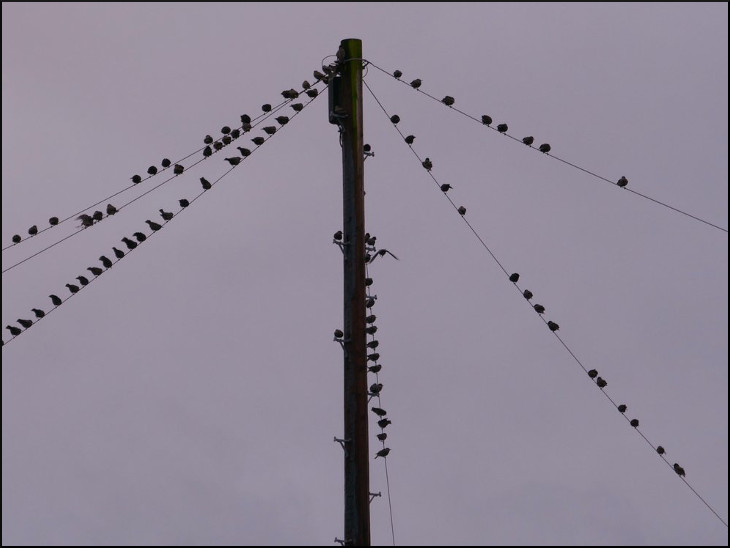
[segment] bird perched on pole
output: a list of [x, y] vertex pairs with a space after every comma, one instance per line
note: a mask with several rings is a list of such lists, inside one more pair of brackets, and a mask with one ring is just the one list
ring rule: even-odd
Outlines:
[[386, 458], [390, 451], [390, 448], [384, 448], [377, 452], [375, 458], [381, 457]]

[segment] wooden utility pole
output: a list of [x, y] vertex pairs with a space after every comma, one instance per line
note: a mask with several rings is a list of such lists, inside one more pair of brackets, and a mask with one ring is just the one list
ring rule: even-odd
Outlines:
[[362, 100], [362, 41], [358, 39], [344, 39], [341, 43], [338, 55], [340, 69], [330, 82], [330, 121], [338, 124], [341, 137], [343, 170], [343, 238], [344, 266], [344, 408], [345, 505], [344, 544], [370, 547], [368, 409], [366, 328], [365, 243], [364, 220], [364, 166]]

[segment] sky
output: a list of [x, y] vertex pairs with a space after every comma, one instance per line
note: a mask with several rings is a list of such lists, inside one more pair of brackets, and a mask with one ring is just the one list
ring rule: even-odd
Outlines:
[[[52, 309], [48, 295], [70, 296], [65, 286], [137, 231], [152, 234], [145, 222], [201, 194], [200, 176], [214, 181], [229, 169], [227, 148], [94, 226], [2, 274], [2, 544], [330, 545], [343, 536], [343, 454], [332, 438], [343, 436], [342, 350], [331, 335], [342, 323], [342, 256], [331, 235], [342, 228], [341, 154], [336, 126], [328, 123], [327, 98], [320, 96], [228, 175], [112, 268], [10, 343], [6, 325], [33, 318], [31, 308]], [[613, 181], [626, 175], [630, 189], [728, 229], [728, 4], [353, 3], [2, 3], [2, 246], [32, 226], [112, 203], [119, 208], [164, 180], [160, 175], [106, 201], [164, 157], [176, 161], [203, 147], [203, 137], [282, 100], [281, 90], [301, 87], [346, 38], [362, 39], [364, 59], [388, 72], [398, 69], [437, 98], [450, 95], [462, 111], [509, 125], [509, 134], [551, 144], [552, 154]], [[479, 243], [366, 90], [364, 94], [364, 135], [376, 155], [365, 161], [366, 229], [399, 258], [382, 257], [371, 265], [383, 389], [380, 405], [388, 411], [388, 472], [396, 545], [728, 545], [728, 529], [689, 489], [602, 394]], [[455, 187], [448, 193], [508, 272], [517, 272], [571, 351], [608, 382], [605, 391], [640, 421], [639, 431], [685, 469], [687, 482], [728, 521], [728, 234], [593, 177], [470, 120], [370, 66], [364, 79], [403, 132], [415, 135], [414, 152], [432, 160], [434, 178]], [[383, 461], [371, 460], [371, 522], [373, 545], [393, 544]], [[72, 219], [2, 252], [3, 270], [78, 230]], [[380, 448], [374, 414], [370, 423], [370, 452]]]

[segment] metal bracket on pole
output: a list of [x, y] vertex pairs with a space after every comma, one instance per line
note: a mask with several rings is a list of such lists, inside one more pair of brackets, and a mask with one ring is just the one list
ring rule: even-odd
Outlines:
[[339, 439], [335, 437], [334, 436], [334, 441], [339, 443], [341, 446], [346, 456], [348, 455], [348, 451], [346, 447], [346, 444], [350, 444], [352, 440], [348, 439]]
[[348, 539], [340, 539], [336, 537], [334, 540], [334, 542], [338, 543], [343, 546], [348, 545], [352, 545], [352, 541]]

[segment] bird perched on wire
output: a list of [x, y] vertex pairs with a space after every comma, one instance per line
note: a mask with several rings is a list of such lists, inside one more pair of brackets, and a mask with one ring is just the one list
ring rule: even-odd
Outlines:
[[372, 407], [371, 409], [374, 413], [380, 417], [382, 417], [386, 415], [387, 413], [384, 409], [376, 407]]
[[42, 318], [45, 316], [45, 312], [42, 310], [36, 308], [32, 308], [32, 310], [37, 318]]
[[272, 110], [272, 106], [269, 104], [265, 104], [261, 106], [263, 112], [269, 112]]
[[627, 405], [623, 404], [621, 404], [617, 406], [617, 409], [620, 411], [618, 412], [624, 413], [627, 409]]
[[22, 331], [21, 329], [14, 326], [9, 325], [5, 327], [8, 329], [13, 336], [18, 336]]
[[34, 225], [28, 229], [28, 231], [29, 235], [33, 236], [37, 234], [38, 232], [38, 230], [37, 225]]
[[376, 321], [376, 315], [370, 315], [365, 318], [366, 323], [371, 324]]
[[455, 100], [453, 97], [446, 95], [442, 100], [443, 103], [448, 106], [452, 106], [455, 102]]
[[61, 305], [63, 301], [57, 296], [55, 294], [53, 295], [49, 295], [50, 299], [51, 297], [52, 302], [55, 306], [59, 306]]
[[162, 209], [159, 210], [162, 218], [166, 221], [168, 221], [172, 219], [174, 215], [174, 214], [170, 212], [166, 212]]
[[508, 125], [504, 123], [500, 124], [497, 127], [498, 132], [503, 133], [507, 132], [508, 130]]
[[232, 138], [232, 139], [236, 139], [240, 137], [241, 133], [239, 129], [233, 129], [230, 134]]
[[113, 247], [113, 250], [115, 255], [118, 259], [122, 259], [124, 256], [125, 255], [123, 251], [120, 250], [115, 247]]
[[596, 380], [596, 384], [597, 384], [599, 388], [603, 388], [608, 385], [607, 384], [607, 383], [603, 378], [599, 377]]
[[489, 115], [482, 115], [481, 118], [481, 120], [483, 124], [488, 126], [492, 124], [493, 120]]
[[206, 146], [203, 151], [203, 155], [206, 157], [208, 157], [212, 155], [213, 154], [213, 150], [212, 149], [210, 146]]
[[235, 166], [239, 164], [241, 160], [241, 158], [239, 157], [233, 157], [229, 158], [226, 158], [224, 159], [230, 163], [230, 165]]
[[66, 286], [69, 290], [72, 293], [76, 293], [79, 291], [79, 287], [75, 285], [71, 284], [66, 284]]
[[414, 80], [410, 82], [411, 87], [415, 88], [413, 89], [417, 89], [421, 86], [422, 82], [421, 79], [414, 79]]
[[685, 475], [685, 471], [678, 463], [674, 463], [673, 467], [675, 471], [679, 476], [684, 477]]
[[301, 103], [295, 103], [290, 105], [290, 107], [296, 112], [300, 112], [304, 107], [305, 106]]
[[107, 215], [114, 215], [118, 211], [116, 207], [111, 204], [107, 204], [106, 211]]
[[103, 273], [103, 269], [96, 267], [87, 267], [87, 271], [88, 269], [94, 276], [98, 276], [102, 274]]
[[397, 260], [399, 260], [393, 253], [386, 249], [379, 249], [370, 260], [368, 264], [372, 263], [378, 256], [385, 256], [383, 255], [388, 254], [390, 255]]
[[25, 328], [27, 329], [28, 328], [31, 326], [32, 326], [33, 322], [32, 320], [18, 319], [17, 322]]
[[623, 176], [618, 180], [617, 185], [622, 188], [627, 186], [628, 182], [627, 178], [624, 176]]
[[379, 353], [372, 353], [374, 354], [369, 354], [367, 357], [367, 361], [374, 361], [374, 362], [378, 360], [380, 356]]
[[453, 188], [453, 186], [449, 184], [442, 184], [440, 187], [440, 188], [442, 192], [446, 192], [451, 189]]
[[313, 72], [313, 76], [315, 79], [316, 80], [325, 80], [326, 78], [326, 76], [321, 72], [317, 70], [314, 70]]
[[464, 206], [460, 206], [457, 210], [460, 215], [464, 216], [466, 212], [466, 208]]
[[111, 260], [105, 256], [101, 255], [99, 258], [105, 268], [111, 268], [113, 264]]
[[155, 175], [157, 172], [158, 171], [156, 167], [154, 166], [150, 166], [147, 171], [147, 173], [151, 175]]
[[214, 139], [210, 135], [206, 135], [204, 138], [204, 144], [208, 145], [212, 143], [213, 143]]
[[242, 114], [240, 117], [241, 122], [245, 124], [249, 124], [252, 121], [250, 116], [246, 114]]
[[[375, 303], [375, 299], [373, 298], [368, 298], [365, 303], [366, 308], [371, 308], [373, 307]], [[374, 348], [374, 346], [370, 346], [370, 344], [368, 344], [368, 346]]]
[[432, 169], [433, 165], [429, 158], [428, 157], [422, 162], [422, 166], [428, 171], [430, 171]]
[[231, 143], [232, 141], [232, 137], [229, 135], [224, 135], [221, 139], [225, 146]]
[[377, 326], [373, 325], [365, 329], [366, 333], [369, 334], [374, 334], [377, 332], [378, 328]]
[[368, 371], [373, 373], [377, 373], [381, 370], [382, 366], [382, 364], [376, 364], [368, 367]]
[[384, 428], [393, 422], [391, 420], [387, 418], [384, 418], [378, 421], [378, 425], [382, 428]]
[[311, 84], [306, 80], [304, 80], [301, 85], [301, 87], [305, 90], [309, 89], [311, 86]]
[[396, 114], [395, 114], [390, 117], [390, 121], [394, 124], [398, 124], [400, 121], [400, 117]]
[[557, 323], [550, 321], [548, 321], [548, 326], [550, 330], [554, 332], [558, 330], [559, 329], [559, 325]]
[[313, 98], [317, 96], [318, 94], [318, 90], [314, 88], [307, 90], [306, 93], [308, 97]]
[[49, 220], [49, 224], [53, 226], [58, 225], [59, 221], [58, 217], [51, 217]]
[[588, 376], [593, 379], [593, 378], [597, 377], [598, 374], [596, 369], [591, 369], [593, 370], [588, 371]]
[[97, 210], [93, 212], [92, 218], [96, 221], [101, 221], [103, 218], [103, 212]]
[[396, 70], [393, 72], [393, 76], [398, 79], [401, 78], [402, 74], [403, 74], [402, 71], [398, 70]]
[[136, 174], [130, 178], [134, 184], [137, 184], [141, 182], [141, 176], [137, 174]]
[[525, 289], [523, 293], [523, 296], [528, 300], [532, 299], [533, 295], [533, 293], [529, 290]]
[[264, 132], [268, 134], [269, 135], [273, 135], [276, 131], [276, 127], [274, 126], [267, 126], [262, 128]]
[[209, 190], [212, 186], [210, 182], [208, 181], [203, 177], [202, 178], [201, 176], [200, 181], [204, 190]]
[[514, 273], [509, 276], [509, 280], [514, 283], [516, 283], [519, 279], [519, 275], [518, 273]]
[[79, 280], [80, 284], [83, 286], [88, 285], [89, 281], [86, 277], [82, 276], [77, 276], [76, 279]]
[[405, 142], [410, 145], [414, 143], [415, 137], [414, 135], [407, 135], [409, 136], [405, 137]]
[[165, 158], [161, 161], [161, 164], [163, 168], [167, 168], [171, 165], [171, 161], [169, 159]]
[[371, 286], [373, 283], [373, 279], [371, 278], [366, 278], [365, 281], [365, 285], [367, 286]]
[[265, 141], [264, 137], [258, 136], [251, 139], [253, 143], [259, 146], [262, 145]]
[[370, 393], [374, 394], [378, 394], [382, 389], [383, 387], [382, 383], [374, 383], [374, 384], [370, 386]]
[[632, 419], [630, 422], [631, 426], [635, 428], [637, 428], [639, 425], [639, 420], [637, 419]]
[[290, 119], [286, 116], [282, 115], [275, 118], [275, 119], [279, 124], [284, 125], [288, 123]]
[[183, 173], [184, 171], [184, 166], [183, 166], [179, 164], [175, 164], [173, 171], [175, 175], [179, 175]]
[[539, 150], [544, 153], [546, 153], [550, 151], [551, 150], [551, 146], [547, 143], [545, 143], [540, 145]]
[[213, 143], [213, 147], [214, 147], [216, 151], [218, 151], [222, 149], [224, 145], [223, 144], [221, 141], [217, 141]]
[[663, 455], [665, 453], [665, 449], [661, 446], [658, 446], [656, 449], [658, 454]]
[[142, 242], [146, 240], [146, 236], [144, 233], [138, 232], [136, 232], [133, 234], [136, 239], [138, 242]]
[[286, 90], [281, 93], [284, 98], [287, 99], [294, 99], [298, 98], [299, 94], [299, 92], [292, 88], [293, 89]]
[[379, 342], [380, 341], [374, 340], [369, 342], [365, 345], [369, 348], [375, 349], [376, 348], [379, 346]]
[[20, 235], [17, 234], [12, 237], [12, 242], [16, 244], [20, 242], [22, 239]]
[[146, 220], [145, 222], [147, 223], [150, 228], [154, 231], [160, 230], [161, 229], [161, 225], [157, 223], [150, 220]]
[[539, 304], [537, 304], [533, 305], [533, 307], [536, 312], [540, 314], [542, 314], [545, 312], [545, 308], [543, 305]]
[[121, 241], [126, 244], [127, 248], [131, 250], [132, 249], [136, 248], [138, 244], [134, 241], [126, 237], [123, 237]]
[[534, 141], [534, 137], [533, 136], [529, 136], [524, 138], [523, 137], [522, 141], [525, 145], [530, 146], [532, 145]]
[[188, 207], [190, 203], [187, 199], [180, 199], [179, 201], [179, 205], [183, 208]]
[[380, 441], [385, 441], [386, 438], [387, 440], [387, 433], [383, 432], [381, 433], [376, 435], [377, 439]]
[[375, 458], [381, 457], [386, 458], [390, 451], [390, 448], [384, 448], [382, 449], [376, 453], [376, 457]]
[[81, 221], [81, 225], [80, 226], [88, 227], [93, 225], [94, 221], [94, 220], [91, 216], [86, 214], [82, 214], [75, 219]]

